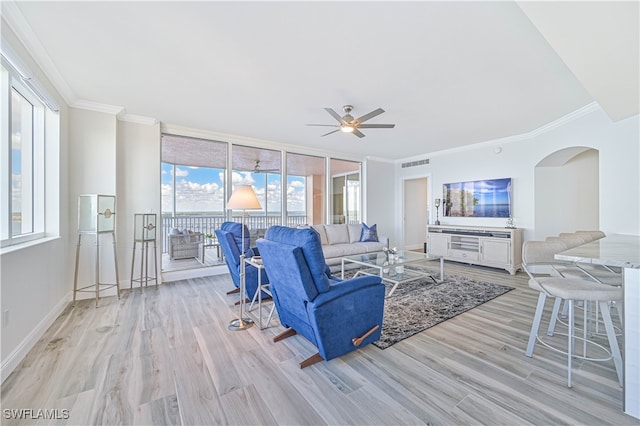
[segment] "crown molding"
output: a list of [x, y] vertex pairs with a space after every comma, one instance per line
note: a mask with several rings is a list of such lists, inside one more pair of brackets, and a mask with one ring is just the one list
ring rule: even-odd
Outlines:
[[484, 147], [491, 147], [532, 139], [571, 122], [590, 113], [603, 109], [595, 101], [529, 132], [498, 139], [476, 143], [448, 149], [426, 153], [401, 159], [395, 160], [396, 165], [404, 162], [417, 160], [425, 157], [425, 155], [430, 157], [453, 154]]
[[[397, 162], [391, 159], [373, 156], [365, 156], [364, 159], [364, 161], [373, 161], [387, 163], [394, 164]], [[424, 156], [425, 155], [421, 156], [424, 157]]]
[[160, 122], [155, 118], [130, 114], [126, 113], [124, 109], [116, 115], [119, 121], [129, 122], [143, 125], [152, 126], [157, 124]]
[[120, 114], [124, 113], [124, 107], [106, 104], [85, 100], [79, 100], [70, 105], [70, 106], [74, 108], [83, 109], [98, 112], [110, 114], [118, 116]]
[[69, 106], [75, 103], [77, 99], [75, 94], [55, 65], [21, 12], [16, 1], [2, 0], [2, 16], [17, 38], [23, 45], [32, 58]]
[[549, 131], [562, 126], [570, 122], [590, 113], [601, 109], [598, 103], [594, 101], [576, 110], [538, 128], [528, 133], [529, 137], [535, 137], [545, 133]]

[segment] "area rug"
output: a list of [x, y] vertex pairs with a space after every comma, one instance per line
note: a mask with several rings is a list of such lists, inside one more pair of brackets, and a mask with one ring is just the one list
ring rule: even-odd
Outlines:
[[[512, 290], [514, 288], [487, 282], [483, 282], [459, 276], [445, 274], [445, 281], [436, 283], [430, 278], [420, 279], [399, 285], [391, 296], [385, 300], [382, 334], [380, 340], [372, 343], [380, 349], [385, 349], [400, 341], [442, 322], [474, 308]], [[391, 285], [387, 285], [387, 294]]]

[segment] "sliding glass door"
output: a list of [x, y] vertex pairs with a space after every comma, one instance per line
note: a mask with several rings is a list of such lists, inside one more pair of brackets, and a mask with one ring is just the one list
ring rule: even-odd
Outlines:
[[[228, 143], [164, 134], [161, 141], [162, 146], [161, 181], [162, 203], [161, 209], [162, 237], [163, 254], [168, 252], [169, 234], [184, 230], [201, 233], [205, 235], [212, 235], [226, 219], [225, 202], [226, 195], [225, 186]], [[201, 266], [194, 262], [180, 262], [184, 267]], [[179, 262], [163, 262], [163, 270], [168, 266], [175, 267]], [[214, 263], [217, 256], [212, 258]]]
[[[238, 185], [252, 185], [261, 206], [260, 210], [248, 211], [244, 221], [250, 229], [258, 229], [260, 233], [272, 225], [280, 225], [282, 221], [282, 182], [281, 173], [282, 155], [281, 151], [237, 145], [232, 146], [232, 187], [234, 188]], [[240, 216], [233, 216], [233, 220], [240, 221]]]

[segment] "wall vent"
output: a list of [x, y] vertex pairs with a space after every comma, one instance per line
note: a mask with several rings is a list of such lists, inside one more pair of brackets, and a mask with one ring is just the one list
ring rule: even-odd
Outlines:
[[402, 168], [406, 168], [411, 167], [422, 165], [429, 164], [429, 159], [425, 159], [421, 160], [404, 163], [402, 163]]

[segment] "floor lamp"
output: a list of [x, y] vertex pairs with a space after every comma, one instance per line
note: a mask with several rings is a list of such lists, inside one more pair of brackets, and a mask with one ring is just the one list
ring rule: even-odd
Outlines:
[[246, 296], [245, 254], [245, 214], [246, 210], [255, 209], [262, 209], [253, 189], [251, 185], [242, 185], [236, 187], [227, 203], [227, 209], [232, 210], [242, 210], [241, 222], [242, 228], [242, 248], [240, 258], [240, 316], [230, 322], [228, 328], [233, 331], [245, 330], [249, 328], [253, 325], [253, 321], [249, 318], [244, 318], [244, 308]]

